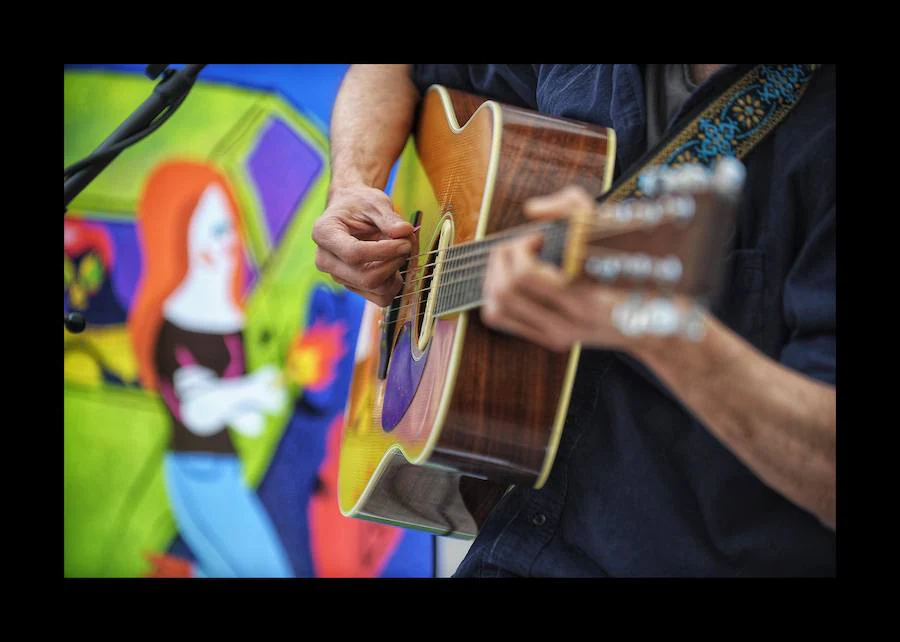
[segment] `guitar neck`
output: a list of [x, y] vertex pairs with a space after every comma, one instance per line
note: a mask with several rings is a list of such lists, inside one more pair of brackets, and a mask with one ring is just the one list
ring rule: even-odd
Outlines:
[[568, 220], [559, 220], [548, 223], [541, 223], [526, 225], [479, 240], [450, 247], [444, 253], [441, 274], [436, 290], [435, 317], [473, 309], [482, 305], [482, 290], [491, 248], [499, 243], [534, 234], [541, 234], [543, 241], [540, 255], [542, 260], [560, 266], [562, 262], [568, 224]]

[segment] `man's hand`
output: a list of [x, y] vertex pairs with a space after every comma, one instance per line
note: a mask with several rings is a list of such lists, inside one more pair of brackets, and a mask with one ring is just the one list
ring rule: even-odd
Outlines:
[[398, 271], [413, 251], [415, 244], [412, 225], [404, 221], [394, 212], [390, 198], [380, 189], [360, 185], [336, 188], [332, 190], [328, 206], [313, 228], [312, 238], [317, 245], [316, 266], [320, 271], [328, 273], [340, 284], [381, 306], [388, 305], [401, 288], [402, 280]]
[[[664, 341], [664, 337], [624, 335], [613, 323], [613, 310], [632, 296], [629, 291], [584, 279], [570, 281], [558, 268], [543, 261], [537, 256], [541, 243], [540, 235], [531, 236], [498, 245], [491, 251], [483, 290], [484, 303], [481, 309], [482, 320], [490, 327], [519, 336], [553, 351], [564, 352], [576, 344], [633, 352], [646, 343]], [[577, 211], [591, 211], [595, 206], [594, 199], [580, 187], [569, 187], [550, 196], [530, 199], [525, 205], [525, 212], [530, 218], [543, 219], [566, 217]], [[678, 297], [672, 303], [684, 310], [690, 303]]]
[[[697, 419], [767, 485], [816, 516], [827, 528], [836, 528], [835, 501], [836, 388], [797, 372], [768, 357], [708, 313], [703, 313], [704, 340], [694, 343], [670, 337], [648, 335], [630, 336], [620, 333], [613, 323], [612, 310], [630, 296], [627, 292], [597, 283], [567, 282], [560, 271], [535, 257], [541, 238], [533, 237], [495, 247], [490, 256], [481, 315], [486, 324], [557, 351], [565, 351], [575, 342], [627, 352], [645, 364], [674, 393]], [[588, 194], [577, 188], [569, 188], [553, 195], [526, 202], [526, 214], [535, 218], [556, 218], [594, 205]], [[683, 297], [674, 300], [679, 307], [687, 305]]]

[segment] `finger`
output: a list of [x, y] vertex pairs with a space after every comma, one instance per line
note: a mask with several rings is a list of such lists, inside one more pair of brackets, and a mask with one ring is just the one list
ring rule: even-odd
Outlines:
[[557, 311], [579, 326], [591, 320], [593, 289], [601, 286], [591, 285], [582, 286], [570, 283], [563, 273], [554, 266], [540, 261], [534, 261], [526, 272], [521, 273], [512, 285], [517, 293], [538, 302], [546, 308]]
[[541, 219], [551, 219], [567, 217], [577, 212], [592, 212], [595, 206], [595, 201], [588, 192], [578, 186], [572, 185], [550, 195], [533, 197], [525, 202], [524, 210], [527, 217]]
[[413, 225], [402, 218], [394, 211], [389, 200], [386, 202], [379, 202], [376, 207], [366, 212], [370, 220], [374, 224], [385, 234], [395, 239], [400, 239], [406, 237], [411, 236], [413, 232]]
[[492, 302], [486, 302], [481, 309], [481, 318], [485, 324], [499, 331], [514, 335], [555, 352], [563, 352], [570, 348], [574, 341], [568, 341], [562, 333], [552, 328], [548, 330], [533, 322], [534, 317], [522, 312], [522, 308], [514, 307], [516, 311], [512, 312], [510, 306], [505, 302], [502, 309]]
[[357, 288], [368, 291], [381, 293], [386, 292], [385, 288], [399, 288], [402, 283], [398, 271], [403, 262], [403, 259], [369, 264], [360, 268], [356, 268], [348, 265], [326, 250], [319, 248], [316, 254], [316, 264], [318, 269], [344, 281]]
[[515, 290], [507, 290], [495, 298], [499, 306], [499, 311], [502, 316], [515, 320], [539, 332], [554, 334], [558, 333], [569, 336], [576, 336], [580, 330], [575, 321], [558, 308], [554, 307], [549, 307], [541, 300]]
[[531, 278], [535, 274], [539, 274], [543, 277], [549, 277], [554, 281], [554, 285], [564, 281], [560, 272], [559, 278], [554, 278], [554, 268], [549, 264], [539, 259], [538, 254], [543, 244], [542, 235], [534, 234], [507, 244], [507, 268], [511, 270], [511, 274], [515, 280]]
[[[543, 271], [553, 270], [550, 266], [543, 266], [531, 253], [536, 245], [530, 238], [524, 241], [496, 248], [493, 263], [488, 266], [489, 273], [485, 283], [485, 301], [489, 308], [488, 317], [501, 318], [507, 311], [508, 304], [513, 315], [517, 315], [517, 320], [532, 327], [541, 323], [554, 323], [561, 320], [553, 304], [554, 298], [544, 296], [549, 305], [544, 305], [541, 300], [532, 297], [528, 291], [522, 291], [523, 285]], [[547, 288], [558, 287], [554, 281]]]
[[316, 226], [313, 231], [313, 239], [319, 248], [323, 248], [349, 265], [360, 265], [374, 261], [382, 261], [408, 257], [412, 249], [412, 244], [409, 239], [360, 240], [351, 235], [343, 226], [338, 223]]
[[338, 257], [344, 263], [355, 266], [359, 266], [374, 261], [383, 261], [408, 257], [414, 244], [408, 239], [364, 240], [360, 240], [352, 235], [341, 221], [334, 220], [317, 223], [313, 230], [312, 237], [318, 248], [323, 249]]
[[335, 281], [351, 291], [381, 307], [386, 307], [392, 303], [402, 284], [402, 281], [398, 275], [396, 282], [392, 280], [377, 292], [361, 289], [341, 279], [333, 277]]

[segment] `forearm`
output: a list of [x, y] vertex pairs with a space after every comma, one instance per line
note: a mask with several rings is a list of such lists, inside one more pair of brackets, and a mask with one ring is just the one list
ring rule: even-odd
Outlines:
[[409, 135], [419, 95], [410, 75], [410, 65], [353, 65], [347, 72], [333, 108], [331, 129], [332, 171], [331, 189], [362, 184], [384, 190], [393, 163], [399, 155]]
[[816, 515], [827, 526], [835, 528], [835, 498], [836, 388], [806, 377], [766, 357], [714, 318], [708, 317], [706, 337], [698, 344], [667, 340], [650, 341], [635, 350], [634, 355], [648, 365], [700, 421], [765, 483], [795, 503]]

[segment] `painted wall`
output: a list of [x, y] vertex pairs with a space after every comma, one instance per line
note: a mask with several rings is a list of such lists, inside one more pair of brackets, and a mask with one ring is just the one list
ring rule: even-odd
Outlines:
[[[209, 65], [179, 111], [155, 133], [121, 155], [72, 204], [64, 228], [65, 278], [64, 307], [85, 313], [89, 328], [81, 335], [65, 335], [65, 576], [260, 577], [431, 577], [434, 573], [434, 537], [340, 516], [335, 498], [336, 458], [363, 300], [315, 270], [311, 226], [324, 207], [329, 174], [327, 130], [331, 108], [345, 65]], [[151, 93], [155, 83], [143, 76], [144, 65], [71, 65], [65, 71], [65, 161], [67, 165], [87, 155]]]

